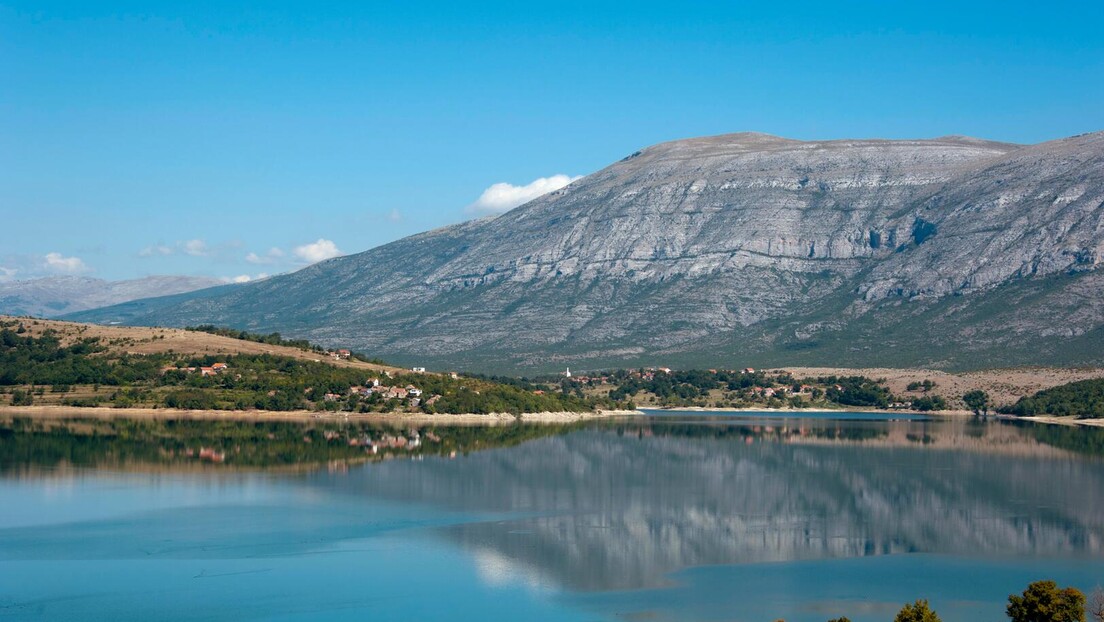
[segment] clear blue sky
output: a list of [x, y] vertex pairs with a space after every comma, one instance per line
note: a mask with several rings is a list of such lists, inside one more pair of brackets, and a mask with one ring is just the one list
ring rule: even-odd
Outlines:
[[1036, 142], [1104, 128], [1104, 1], [1088, 2], [624, 2], [430, 2], [0, 2], [0, 279], [79, 271], [110, 279], [169, 273], [226, 277], [285, 271], [334, 251], [326, 244], [293, 250], [322, 239], [346, 254], [472, 216], [469, 207], [489, 185], [500, 182], [521, 186], [545, 176], [587, 174], [641, 147], [668, 139], [751, 130], [799, 138], [976, 136], [1018, 142]]

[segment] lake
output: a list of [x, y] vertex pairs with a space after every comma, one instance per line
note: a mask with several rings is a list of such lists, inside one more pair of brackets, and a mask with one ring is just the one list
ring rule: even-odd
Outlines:
[[974, 420], [862, 414], [698, 413], [665, 413], [583, 425], [393, 430], [339, 425], [72, 422], [44, 424], [15, 419], [0, 425], [0, 619], [37, 620], [723, 620], [821, 622], [844, 614], [856, 621], [890, 621], [904, 602], [927, 597], [946, 622], [1004, 618], [1006, 596], [1043, 577], [1090, 591], [1104, 580], [1104, 430]]

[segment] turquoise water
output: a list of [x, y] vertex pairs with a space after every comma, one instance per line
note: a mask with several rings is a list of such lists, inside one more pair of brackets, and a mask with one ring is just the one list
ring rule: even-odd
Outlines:
[[965, 421], [742, 417], [734, 421], [684, 414], [568, 429], [520, 444], [437, 457], [288, 470], [166, 464], [109, 459], [73, 467], [52, 443], [41, 460], [4, 454], [13, 437], [0, 438], [0, 620], [776, 620], [820, 622], [842, 614], [859, 621], [890, 620], [903, 602], [927, 597], [946, 622], [1000, 618], [1008, 594], [1044, 577], [1087, 590], [1104, 581], [1104, 460], [1087, 448], [1099, 446], [1099, 432]]

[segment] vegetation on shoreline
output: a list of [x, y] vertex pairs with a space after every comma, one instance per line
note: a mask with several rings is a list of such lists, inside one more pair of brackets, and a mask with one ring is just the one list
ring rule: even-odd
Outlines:
[[1040, 391], [1031, 396], [1022, 398], [1012, 405], [1000, 411], [1020, 416], [1048, 415], [1055, 416], [1070, 416], [1084, 419], [1091, 418], [1104, 418], [1104, 379], [1090, 379], [1067, 384]]
[[1018, 401], [994, 384], [997, 400], [976, 383], [948, 394], [945, 377], [936, 381], [914, 374], [906, 384], [886, 369], [887, 380], [820, 369], [803, 373], [780, 370], [674, 370], [663, 368], [617, 370], [581, 375], [562, 374], [523, 378], [496, 376], [413, 373], [347, 351], [329, 352], [304, 340], [205, 325], [182, 330], [110, 328], [19, 318], [0, 318], [0, 405], [25, 406], [37, 405], [175, 408], [198, 410], [305, 410], [368, 413], [464, 413], [565, 411], [584, 412], [597, 409], [666, 408], [835, 409], [858, 408], [903, 409], [925, 412], [967, 408], [982, 416], [994, 411], [1022, 416], [1041, 415], [1084, 418], [1104, 417], [1104, 378], [1081, 380], [1041, 390]]
[[[528, 388], [552, 388], [579, 396], [604, 397], [615, 402], [632, 402], [639, 405], [668, 408], [702, 407], [721, 408], [820, 408], [835, 409], [853, 407], [886, 409], [895, 408], [927, 411], [947, 409], [947, 403], [942, 397], [925, 393], [914, 397], [897, 397], [889, 391], [884, 380], [855, 375], [832, 375], [800, 378], [786, 371], [740, 370], [672, 370], [662, 369], [619, 370], [572, 377], [549, 376], [511, 380], [518, 386]], [[936, 385], [929, 382], [928, 390]]]
[[[369, 413], [409, 412], [422, 413], [521, 413], [555, 411], [588, 412], [600, 408], [627, 407], [606, 398], [576, 395], [566, 391], [537, 392], [489, 380], [424, 373], [379, 371], [339, 366], [321, 360], [311, 361], [270, 354], [205, 355], [165, 353], [139, 355], [113, 352], [99, 338], [87, 337], [66, 345], [49, 329], [36, 338], [5, 327], [0, 330], [0, 390], [11, 390], [11, 405], [24, 406], [40, 403], [55, 403], [66, 406], [167, 407], [197, 410], [306, 410]], [[278, 334], [262, 338], [280, 341]]]

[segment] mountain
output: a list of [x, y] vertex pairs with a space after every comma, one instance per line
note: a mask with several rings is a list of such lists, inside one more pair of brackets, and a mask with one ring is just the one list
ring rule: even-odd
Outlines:
[[346, 344], [398, 362], [505, 371], [646, 364], [700, 366], [797, 364], [967, 367], [1104, 362], [1104, 135], [1104, 131], [1025, 147], [956, 136], [924, 140], [843, 140], [807, 142], [749, 133], [675, 141], [643, 149], [595, 173], [504, 214], [435, 230], [258, 283], [133, 303], [75, 315], [76, 319], [171, 325], [213, 323]]
[[170, 276], [151, 276], [134, 280], [112, 281], [86, 277], [59, 276], [4, 282], [0, 282], [0, 314], [13, 315], [30, 315], [38, 317], [55, 317], [63, 314], [116, 304], [132, 300], [187, 292], [224, 284], [222, 280], [202, 277]]

